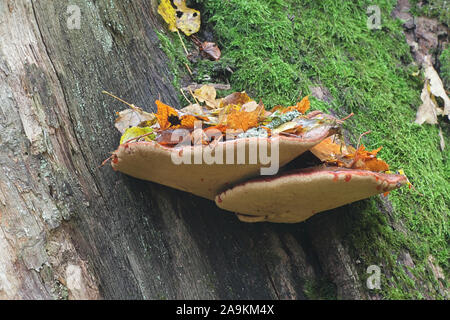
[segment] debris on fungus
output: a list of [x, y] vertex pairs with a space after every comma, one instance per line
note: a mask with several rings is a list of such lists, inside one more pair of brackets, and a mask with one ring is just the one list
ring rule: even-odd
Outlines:
[[[177, 110], [157, 100], [157, 112], [153, 115], [156, 120], [152, 125], [144, 127], [136, 126], [127, 129], [121, 139], [121, 144], [113, 154], [111, 164], [114, 169], [134, 177], [155, 182], [194, 194], [215, 201], [220, 208], [237, 213], [239, 220], [250, 222], [262, 221], [292, 223], [303, 221], [316, 213], [334, 208], [378, 194], [385, 193], [409, 183], [403, 174], [385, 173], [389, 168], [387, 163], [376, 157], [381, 148], [368, 152], [362, 144], [355, 149], [339, 140], [343, 121], [318, 111], [308, 112], [311, 107], [307, 96], [292, 107], [277, 106], [267, 112], [262, 103], [257, 103], [244, 92], [237, 92], [218, 99], [214, 87], [204, 86], [192, 93], [199, 103]], [[321, 164], [317, 166], [289, 171], [283, 171], [283, 167], [309, 150]], [[267, 171], [268, 177], [257, 177], [275, 166], [275, 170]]]

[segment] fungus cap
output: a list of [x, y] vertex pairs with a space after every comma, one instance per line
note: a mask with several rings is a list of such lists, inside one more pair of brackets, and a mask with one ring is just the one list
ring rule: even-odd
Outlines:
[[[116, 170], [139, 179], [151, 181], [191, 193], [209, 199], [214, 200], [217, 194], [239, 183], [260, 175], [260, 169], [271, 165], [261, 160], [260, 149], [267, 146], [268, 158], [272, 160], [271, 147], [278, 145], [277, 161], [280, 168], [331, 135], [336, 133], [336, 125], [328, 123], [316, 126], [300, 137], [275, 136], [268, 138], [244, 138], [220, 142], [212, 149], [208, 146], [191, 146], [170, 148], [155, 142], [147, 142], [143, 141], [123, 144], [113, 153], [112, 167]], [[190, 164], [182, 163], [177, 165], [172, 159], [190, 159]], [[245, 155], [243, 163], [239, 161], [238, 154]], [[227, 160], [227, 155], [232, 152], [232, 157]], [[212, 163], [210, 162], [213, 157], [217, 160]], [[256, 147], [258, 151], [255, 156]], [[250, 162], [251, 157], [254, 161]]]
[[238, 185], [218, 195], [215, 200], [217, 205], [223, 209], [237, 213], [239, 220], [247, 222], [257, 222], [264, 221], [284, 223], [294, 223], [303, 221], [317, 213], [331, 209], [398, 188], [407, 183], [407, 179], [404, 175], [378, 173], [364, 170], [346, 169], [334, 167], [318, 167], [298, 170], [275, 177], [264, 179], [256, 179]]

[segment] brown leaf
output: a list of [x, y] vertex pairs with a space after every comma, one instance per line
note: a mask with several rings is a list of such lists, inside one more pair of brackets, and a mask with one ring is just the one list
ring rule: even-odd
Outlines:
[[221, 56], [221, 52], [217, 45], [213, 42], [208, 42], [206, 41], [201, 44], [201, 50], [202, 54], [211, 60], [215, 60], [215, 61], [219, 60]]
[[227, 96], [221, 100], [220, 107], [224, 107], [230, 105], [234, 105], [241, 106], [253, 100], [244, 92], [235, 92]]

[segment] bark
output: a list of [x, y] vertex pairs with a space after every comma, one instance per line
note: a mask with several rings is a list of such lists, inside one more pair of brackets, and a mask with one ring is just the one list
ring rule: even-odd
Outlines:
[[304, 299], [310, 285], [325, 280], [333, 284], [339, 298], [366, 298], [365, 281], [358, 276], [354, 256], [343, 240], [345, 229], [340, 223], [339, 215], [356, 215], [345, 207], [296, 225], [248, 224], [239, 222], [231, 213], [219, 210], [213, 202], [149, 182], [140, 181], [99, 166], [117, 146], [119, 135], [114, 126], [115, 113], [125, 107], [100, 92], [108, 90], [149, 111], [154, 109], [154, 101], [159, 97], [168, 104], [179, 105], [166, 58], [160, 48], [156, 31], [166, 29], [156, 12], [157, 1], [83, 1], [70, 1], [81, 9], [81, 29], [68, 29], [67, 1], [0, 0], [0, 299], [95, 299], [104, 298], [127, 299]]

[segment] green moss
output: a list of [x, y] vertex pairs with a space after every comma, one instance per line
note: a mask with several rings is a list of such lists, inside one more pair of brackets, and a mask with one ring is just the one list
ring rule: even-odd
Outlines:
[[304, 292], [307, 298], [311, 300], [337, 300], [337, 290], [335, 286], [326, 279], [321, 279], [316, 281], [307, 281], [304, 285]]
[[411, 0], [410, 2], [412, 5], [412, 12], [417, 16], [421, 16], [421, 15], [429, 17], [437, 18], [440, 22], [444, 23], [448, 26], [450, 26], [450, 15], [449, 4], [447, 0], [430, 0], [426, 1], [426, 5], [420, 7], [419, 4], [423, 1], [415, 0]]
[[157, 34], [160, 41], [160, 47], [164, 52], [168, 58], [168, 65], [172, 74], [172, 83], [176, 89], [180, 89], [180, 80], [186, 68], [185, 64], [189, 64], [183, 49], [180, 39], [173, 34], [156, 31]]
[[[448, 216], [450, 204], [448, 124], [442, 123], [447, 146], [446, 152], [440, 152], [437, 126], [418, 126], [414, 122], [423, 83], [421, 78], [412, 76], [410, 65], [412, 58], [401, 29], [401, 22], [391, 18], [390, 14], [396, 4], [395, 0], [377, 0], [382, 12], [382, 29], [368, 30], [366, 9], [372, 1], [342, 1], [272, 0], [268, 1], [250, 0], [197, 0], [192, 2], [201, 9], [203, 22], [211, 26], [225, 62], [233, 67], [234, 73], [229, 76], [233, 91], [245, 90], [256, 100], [262, 99], [268, 108], [278, 104], [291, 105], [301, 97], [310, 94], [310, 86], [327, 87], [333, 99], [329, 105], [312, 98], [313, 109], [332, 110], [342, 117], [354, 111], [355, 115], [345, 125], [355, 144], [362, 132], [372, 130], [372, 134], [365, 136], [362, 141], [369, 148], [384, 147], [380, 154], [395, 170], [403, 168], [417, 191], [406, 188], [393, 192], [388, 196], [393, 208], [391, 213], [381, 212], [382, 200], [376, 197], [351, 205], [351, 213], [343, 216], [348, 246], [362, 259], [360, 274], [362, 280], [365, 276], [365, 268], [372, 264], [383, 265], [382, 295], [386, 298], [395, 299], [422, 298], [418, 285], [407, 274], [404, 267], [397, 262], [397, 253], [409, 251], [416, 265], [413, 274], [436, 289], [436, 281], [429, 270], [427, 258], [431, 253], [448, 276], [449, 264], [448, 242], [449, 238]], [[214, 63], [203, 62], [200, 70], [203, 75], [213, 71]], [[448, 49], [443, 55], [448, 62]], [[439, 298], [439, 293], [433, 293], [434, 297]]]
[[445, 49], [442, 52], [439, 58], [440, 63], [441, 65], [440, 70], [440, 74], [446, 88], [450, 88], [450, 46]]

